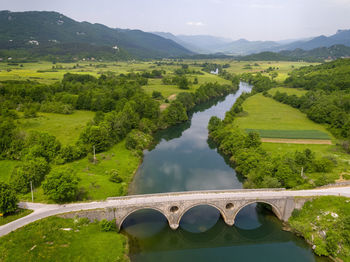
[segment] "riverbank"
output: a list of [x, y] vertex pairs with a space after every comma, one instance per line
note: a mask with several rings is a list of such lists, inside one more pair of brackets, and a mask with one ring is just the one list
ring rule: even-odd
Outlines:
[[[229, 111], [224, 121], [214, 120], [209, 124], [210, 136], [216, 143], [221, 153], [229, 157], [236, 170], [246, 178], [245, 187], [249, 188], [272, 187], [282, 187], [298, 189], [320, 186], [337, 181], [345, 170], [350, 170], [349, 160], [350, 156], [344, 152], [336, 145], [336, 141], [330, 133], [321, 125], [308, 120], [305, 114], [287, 105], [278, 102], [269, 97], [263, 96], [260, 92], [252, 96], [243, 96], [240, 102]], [[334, 144], [329, 143], [331, 137]], [[299, 138], [303, 142], [297, 143]], [[279, 140], [284, 140], [281, 144]]]
[[305, 204], [302, 209], [294, 211], [292, 217], [288, 220], [293, 232], [299, 234], [311, 244], [315, 253], [320, 256], [328, 256], [336, 259], [336, 261], [342, 261], [346, 262], [350, 261], [350, 203], [349, 198], [341, 197], [325, 196], [306, 203]]

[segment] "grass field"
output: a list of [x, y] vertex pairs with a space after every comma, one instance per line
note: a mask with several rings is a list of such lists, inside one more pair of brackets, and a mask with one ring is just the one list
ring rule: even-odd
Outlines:
[[75, 143], [78, 139], [80, 134], [88, 122], [93, 119], [95, 113], [90, 111], [74, 111], [74, 113], [69, 115], [48, 113], [38, 113], [39, 117], [35, 118], [27, 119], [23, 119], [19, 120], [21, 128], [26, 131], [34, 130], [42, 132], [46, 132], [50, 134], [55, 136], [63, 145], [71, 144]]
[[117, 261], [128, 261], [127, 255], [128, 251], [127, 241], [126, 237], [113, 231], [109, 232], [102, 232], [98, 223], [89, 223], [85, 220], [80, 220], [66, 219], [55, 217], [51, 217], [37, 221], [17, 230], [12, 233], [0, 238], [0, 261], [5, 262], [26, 262], [55, 261], [59, 262], [64, 261], [93, 261], [100, 262]]
[[296, 139], [312, 139], [325, 140], [329, 140], [330, 136], [326, 133], [322, 131], [318, 130], [272, 130], [252, 129], [244, 129], [248, 132], [250, 132], [254, 131], [259, 133], [262, 138], [275, 138]]
[[[282, 82], [288, 77], [288, 73], [294, 69], [314, 64], [315, 65], [316, 63], [299, 62], [281, 61], [229, 61], [230, 67], [226, 69], [228, 72], [235, 73], [252, 73], [264, 71], [270, 67], [274, 68], [278, 75], [275, 81]], [[264, 75], [268, 75], [268, 73], [264, 73]]]
[[307, 90], [299, 89], [295, 88], [277, 87], [278, 88], [273, 88], [268, 91], [269, 94], [274, 95], [278, 90], [281, 93], [287, 93], [289, 95], [295, 95], [299, 97], [307, 93]]
[[20, 161], [8, 160], [1, 160], [0, 163], [0, 182], [7, 182], [8, 184], [11, 175], [14, 168], [21, 163]]
[[[125, 140], [110, 149], [109, 151], [95, 155], [98, 160], [97, 164], [93, 164], [86, 158], [61, 166], [53, 166], [52, 169], [60, 168], [64, 167], [73, 169], [80, 181], [78, 185], [81, 191], [80, 196], [81, 200], [102, 200], [108, 197], [124, 195], [127, 193], [127, 188], [141, 160], [140, 157], [134, 155], [133, 152], [125, 148]], [[43, 192], [42, 187], [40, 187], [35, 189], [34, 196], [34, 202], [45, 202], [52, 203]], [[122, 176], [123, 182], [121, 183], [116, 183], [109, 181], [109, 171], [113, 169], [117, 171], [121, 178]], [[30, 193], [21, 197], [22, 200], [31, 201], [31, 196]]]
[[[271, 98], [265, 97], [261, 94], [257, 94], [248, 98], [243, 104], [243, 108], [247, 115], [243, 114], [243, 116], [237, 118], [235, 122], [240, 128], [244, 129], [265, 130], [270, 130], [268, 131], [263, 131], [268, 134], [272, 134], [273, 133], [277, 135], [278, 131], [275, 130], [282, 130], [278, 138], [289, 138], [288, 136], [294, 133], [299, 135], [304, 133], [310, 135], [312, 130], [314, 137], [308, 137], [308, 139], [312, 138], [317, 139], [321, 136], [327, 137], [326, 136], [332, 137], [324, 126], [317, 124], [308, 119], [305, 114], [302, 113], [298, 110], [278, 102]], [[281, 137], [284, 133], [287, 137]]]
[[[235, 124], [242, 129], [251, 130], [256, 130], [260, 133], [262, 137], [276, 138], [303, 139], [332, 139], [333, 143], [335, 140], [325, 127], [315, 123], [308, 119], [305, 114], [301, 113], [300, 111], [289, 106], [278, 102], [270, 98], [265, 97], [261, 94], [257, 94], [248, 98], [243, 104], [244, 112], [241, 117], [235, 118]], [[279, 143], [262, 143], [262, 147], [269, 153], [273, 155], [278, 155], [293, 154], [297, 151], [303, 151], [310, 148], [319, 157], [332, 157], [337, 161], [337, 165], [328, 176], [336, 180], [343, 173], [348, 173], [350, 170], [350, 156], [342, 151], [342, 149], [335, 144], [331, 145]], [[307, 174], [311, 179], [319, 177], [317, 173]]]

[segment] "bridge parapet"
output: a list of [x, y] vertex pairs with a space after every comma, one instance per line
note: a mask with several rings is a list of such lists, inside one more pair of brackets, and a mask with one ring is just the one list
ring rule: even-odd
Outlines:
[[[114, 206], [114, 215], [118, 228], [120, 228], [127, 217], [131, 214], [139, 210], [148, 209], [153, 209], [163, 214], [168, 221], [169, 225], [172, 229], [177, 229], [184, 214], [193, 207], [204, 205], [212, 206], [219, 211], [226, 224], [232, 226], [239, 211], [247, 205], [255, 203], [265, 203], [271, 206], [272, 210], [279, 219], [285, 221], [290, 217], [295, 205], [294, 198], [289, 196], [258, 197], [255, 194], [262, 190], [254, 190], [254, 196], [245, 195], [243, 198], [240, 194], [236, 195], [228, 194], [233, 192], [227, 190], [224, 194], [221, 190], [219, 195], [215, 195], [215, 191], [209, 192], [197, 192], [198, 196], [193, 192], [187, 192], [184, 194], [177, 194], [176, 196], [168, 194], [159, 194], [142, 196], [144, 201], [137, 201], [132, 204], [124, 206]], [[234, 193], [244, 192], [246, 195], [247, 191], [235, 191]], [[145, 201], [144, 196], [149, 199], [151, 201]], [[209, 194], [210, 197], [205, 197], [205, 193]], [[132, 197], [126, 197], [129, 199], [135, 199]], [[114, 200], [121, 198], [112, 198]], [[275, 191], [282, 191], [280, 189]], [[133, 196], [137, 198], [139, 196]], [[183, 197], [185, 195], [188, 197]]]

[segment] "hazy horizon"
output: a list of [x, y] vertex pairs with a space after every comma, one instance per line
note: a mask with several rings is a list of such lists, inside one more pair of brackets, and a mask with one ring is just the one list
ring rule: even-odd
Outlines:
[[20, 11], [56, 11], [78, 21], [84, 21], [103, 24], [112, 28], [137, 29], [149, 32], [167, 32], [177, 35], [207, 35], [228, 38], [233, 40], [244, 39], [252, 41], [279, 41], [289, 39], [296, 39], [335, 34], [338, 29], [350, 29], [350, 22], [348, 15], [350, 11], [350, 0], [308, 0], [307, 2], [300, 0], [252, 0], [240, 1], [218, 0], [186, 0], [170, 1], [154, 0], [146, 1], [138, 0], [124, 1], [102, 0], [98, 1], [84, 0], [51, 2], [43, 0], [26, 1], [22, 0], [13, 0], [1, 4], [1, 10]]

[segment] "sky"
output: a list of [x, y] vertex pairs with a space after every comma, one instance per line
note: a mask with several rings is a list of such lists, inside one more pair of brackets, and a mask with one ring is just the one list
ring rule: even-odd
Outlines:
[[104, 24], [111, 27], [138, 29], [149, 32], [158, 31], [189, 35], [210, 35], [230, 38], [234, 40], [242, 38], [250, 40], [275, 40], [294, 39], [333, 34], [339, 29], [350, 29], [350, 0], [58, 0], [0, 0], [0, 10], [21, 11], [57, 11], [77, 21], [85, 21]]

